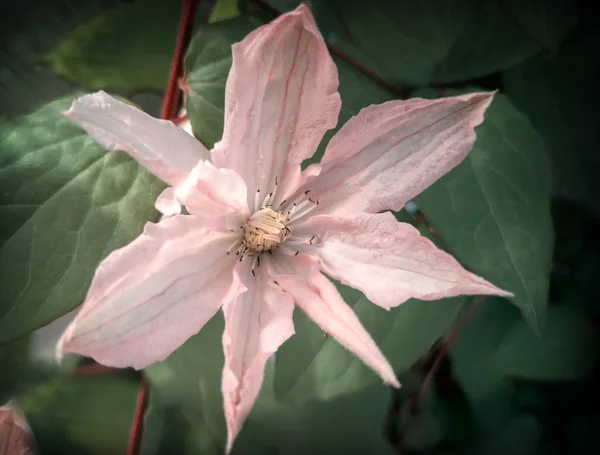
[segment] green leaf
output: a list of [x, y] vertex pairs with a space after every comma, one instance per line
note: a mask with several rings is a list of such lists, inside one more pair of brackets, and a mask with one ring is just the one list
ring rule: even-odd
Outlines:
[[213, 9], [210, 15], [208, 22], [213, 23], [225, 20], [232, 19], [240, 15], [240, 11], [238, 7], [238, 0], [217, 0], [216, 4]]
[[60, 5], [44, 0], [28, 0], [26, 9], [19, 2], [4, 2], [0, 16], [0, 25], [3, 47], [0, 56], [0, 87], [3, 87], [0, 108], [0, 117], [26, 114], [53, 100], [68, 95], [74, 91], [73, 84], [53, 72], [47, 67], [39, 64], [41, 59], [79, 25], [118, 3], [123, 3], [122, 0], [85, 1], [77, 0], [61, 0]]
[[501, 288], [515, 293], [514, 301], [534, 330], [539, 334], [544, 324], [552, 246], [552, 230], [549, 210], [550, 184], [549, 170], [543, 143], [526, 117], [516, 110], [504, 95], [496, 95], [492, 104], [486, 113], [484, 123], [476, 129], [477, 138], [472, 151], [463, 162], [416, 198], [417, 204], [462, 264]]
[[201, 28], [192, 41], [186, 57], [186, 108], [194, 133], [209, 149], [221, 138], [223, 130], [224, 112], [225, 85], [231, 64], [231, 45], [238, 41], [255, 28], [265, 22], [254, 16], [245, 15], [238, 18], [211, 24]]
[[[186, 100], [186, 106], [194, 132], [209, 149], [221, 138], [223, 130], [225, 87], [226, 80], [231, 66], [231, 45], [238, 41], [255, 28], [266, 23], [266, 16], [244, 15], [238, 18], [203, 27], [193, 40], [186, 59], [188, 92]], [[316, 154], [309, 162], [316, 162], [320, 160], [324, 151], [324, 146], [337, 129], [362, 108], [371, 104], [378, 104], [390, 100], [393, 96], [373, 81], [340, 59], [333, 57], [339, 71], [340, 85], [339, 90], [343, 102], [337, 128], [328, 133]]]
[[[469, 80], [507, 69], [558, 43], [574, 25], [575, 5], [567, 0], [548, 2], [533, 0], [502, 2], [471, 0], [441, 0], [430, 2], [372, 0], [367, 7], [361, 2], [342, 2], [331, 0], [312, 0], [311, 6], [319, 27], [327, 41], [391, 83], [420, 86]], [[286, 0], [268, 0], [278, 11], [285, 12], [301, 2]]]
[[156, 217], [153, 203], [164, 184], [148, 173], [124, 153], [107, 153], [93, 142], [82, 130], [57, 113], [70, 105], [70, 98], [48, 105], [31, 115], [0, 124], [0, 215], [3, 220], [0, 231], [0, 345], [16, 339], [48, 323], [81, 304], [98, 263], [112, 251], [131, 241], [140, 233], [145, 222]]
[[528, 35], [542, 46], [550, 50], [555, 51], [560, 43], [577, 24], [577, 15], [574, 2], [558, 1], [548, 2], [545, 0], [530, 0], [526, 1], [518, 0], [508, 0], [504, 4], [507, 13]]
[[[247, 420], [233, 449], [233, 454], [325, 454], [338, 453], [353, 454], [376, 453], [381, 454], [392, 453], [388, 444], [383, 438], [381, 430], [390, 400], [390, 389], [380, 384], [367, 388], [358, 392], [331, 400], [315, 401], [301, 405], [283, 404], [276, 400], [273, 388], [274, 367], [268, 363], [260, 395]], [[224, 447], [226, 434], [220, 387], [223, 358], [221, 339], [223, 320], [220, 314], [209, 322], [197, 336], [193, 337], [167, 359], [148, 368], [145, 372], [155, 393], [154, 403], [167, 409], [180, 409], [179, 420], [183, 415], [188, 424], [197, 448], [204, 448], [184, 453], [221, 453]], [[182, 428], [169, 428], [162, 425], [163, 437], [170, 438]], [[148, 455], [158, 453], [148, 446]], [[156, 441], [151, 441], [154, 447], [161, 444]]]
[[[316, 398], [327, 399], [340, 395], [357, 391], [365, 387], [378, 383], [380, 379], [355, 356], [332, 339], [327, 339], [317, 326], [304, 314], [297, 311], [294, 317], [296, 335], [286, 342], [278, 351], [275, 375], [275, 389], [278, 399], [283, 402], [302, 403]], [[424, 302], [411, 300], [388, 312], [378, 307], [366, 299], [362, 293], [351, 288], [337, 284], [339, 290], [347, 303], [351, 305], [365, 327], [396, 371], [404, 371], [422, 356], [444, 332], [455, 319], [463, 304], [463, 299], [448, 299], [432, 302]]]
[[476, 311], [458, 338], [451, 350], [451, 356], [453, 372], [471, 402], [475, 402], [487, 395], [495, 387], [499, 385], [503, 378], [499, 371], [491, 368], [490, 361], [490, 355], [498, 346], [510, 330], [520, 319], [518, 310], [503, 299], [497, 298], [487, 298], [481, 307], [471, 311]]
[[529, 414], [521, 414], [508, 422], [505, 427], [485, 440], [478, 446], [475, 453], [483, 455], [504, 455], [508, 453], [516, 455], [530, 455], [534, 454], [542, 435], [543, 430], [539, 421], [533, 416]]
[[170, 0], [141, 0], [134, 3], [119, 6], [81, 25], [66, 39], [44, 58], [45, 62], [56, 72], [90, 89], [110, 88], [115, 89], [154, 89], [163, 91], [167, 82], [176, 40], [181, 4]]
[[42, 453], [66, 453], [98, 455], [110, 453], [125, 453], [127, 445], [129, 431], [134, 412], [138, 387], [137, 381], [118, 377], [95, 378], [91, 377], [71, 377], [54, 380], [35, 389], [25, 397], [21, 404]]
[[597, 101], [600, 97], [600, 89], [598, 82], [600, 75], [600, 65], [597, 59], [588, 57], [596, 54], [600, 44], [596, 26], [592, 31], [583, 33], [573, 40], [564, 43], [553, 59], [539, 59], [529, 62], [503, 74], [503, 82], [506, 88], [506, 93], [514, 104], [527, 115], [544, 141], [552, 168], [553, 187], [557, 195], [585, 203], [596, 215], [600, 214], [600, 181], [597, 177], [597, 170], [600, 166], [600, 138], [596, 131], [600, 118]]
[[598, 350], [598, 337], [588, 315], [575, 307], [567, 306], [554, 306], [549, 308], [547, 323], [543, 335], [539, 337], [532, 333], [524, 322], [520, 321], [508, 332], [500, 344], [491, 355], [490, 361], [493, 368], [499, 371], [502, 375], [535, 380], [567, 381], [577, 379], [585, 375], [591, 368], [595, 360]]
[[160, 395], [161, 390], [151, 389], [148, 407], [145, 415], [144, 430], [141, 455], [161, 455], [165, 454], [192, 455], [211, 453], [215, 454], [224, 452], [217, 442], [214, 435], [205, 431], [206, 427], [205, 421], [190, 409], [186, 407], [187, 415], [182, 408], [185, 407], [166, 403]]
[[0, 403], [5, 404], [11, 399], [16, 397], [23, 381], [23, 377], [27, 375], [29, 368], [29, 356], [30, 342], [29, 337], [25, 337], [7, 345], [0, 347], [0, 366], [3, 372], [0, 376]]

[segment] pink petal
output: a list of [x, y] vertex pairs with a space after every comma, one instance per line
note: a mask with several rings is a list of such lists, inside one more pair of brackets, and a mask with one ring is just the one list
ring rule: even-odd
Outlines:
[[494, 93], [474, 93], [466, 95], [433, 100], [417, 99], [392, 101], [362, 109], [359, 114], [348, 121], [331, 140], [321, 161], [322, 171], [319, 176], [309, 179], [305, 189], [309, 189], [313, 198], [319, 199], [322, 213], [336, 214], [364, 212], [375, 213], [384, 210], [400, 210], [405, 204], [462, 161], [471, 150], [476, 136], [473, 128], [482, 123], [484, 113], [492, 99]]
[[374, 303], [386, 309], [397, 306], [410, 298], [432, 300], [465, 294], [483, 294], [511, 297], [512, 293], [504, 291], [465, 269], [451, 256], [439, 249], [429, 240], [424, 237], [411, 225], [398, 222], [390, 212], [372, 215], [364, 213], [346, 217], [316, 216], [294, 230], [295, 234], [308, 236], [316, 234], [313, 244], [322, 261], [322, 268], [329, 275], [361, 291]]
[[219, 308], [223, 302], [236, 297], [243, 288], [234, 278], [233, 270], [236, 259], [225, 254], [237, 236], [198, 228], [198, 221], [192, 216], [178, 215], [164, 220], [157, 224], [148, 223], [142, 235], [127, 246], [111, 253], [100, 265], [94, 277], [81, 311], [67, 329], [58, 344], [57, 354], [60, 359], [63, 352], [73, 352], [92, 357], [102, 364], [118, 367], [134, 366], [137, 370], [164, 359], [191, 336], [197, 333]]
[[281, 201], [299, 179], [301, 162], [313, 154], [326, 131], [336, 125], [341, 102], [337, 92], [338, 82], [337, 70], [307, 6], [303, 3], [295, 10], [252, 32], [242, 41], [232, 46], [233, 62], [226, 86], [225, 121], [223, 138], [212, 151], [213, 161], [217, 166], [235, 170], [247, 182], [249, 206], [254, 208], [254, 194], [258, 189], [264, 194], [274, 190], [276, 178], [280, 184], [278, 195]]
[[209, 159], [209, 153], [201, 143], [169, 121], [158, 120], [138, 109], [115, 99], [101, 90], [94, 94], [83, 96], [74, 101], [70, 109], [63, 114], [82, 128], [96, 141], [107, 150], [121, 150], [126, 152], [160, 179], [171, 185], [177, 184], [201, 160]]
[[160, 194], [155, 202], [155, 208], [166, 217], [175, 216], [173, 215], [181, 214], [182, 209], [181, 205], [177, 199], [175, 195], [175, 191], [173, 187], [168, 187]]
[[223, 341], [225, 360], [222, 382], [222, 390], [228, 431], [227, 452], [231, 450], [232, 445], [253, 405], [259, 393], [263, 380], [266, 361], [294, 332], [292, 316], [294, 305], [291, 297], [280, 290], [269, 278], [264, 266], [256, 268], [256, 278], [250, 275], [246, 263], [238, 265], [244, 283], [248, 290], [234, 301], [226, 302], [223, 307], [225, 326]]
[[[356, 355], [368, 366], [381, 376], [385, 382], [395, 387], [400, 386], [393, 369], [374, 341], [362, 325], [355, 313], [343, 300], [331, 282], [319, 272], [315, 270], [311, 275], [308, 282], [296, 275], [274, 275], [275, 279], [282, 288], [293, 297], [296, 304], [325, 332]], [[296, 257], [299, 262], [304, 260], [300, 257]]]
[[31, 431], [24, 417], [15, 402], [10, 402], [4, 406], [0, 407], [0, 454], [7, 455], [17, 455], [32, 454], [33, 438]]
[[208, 161], [200, 161], [189, 175], [175, 190], [175, 196], [180, 203], [185, 206], [187, 211], [200, 220], [203, 226], [210, 227], [217, 230], [228, 231], [233, 228], [237, 228], [244, 223], [249, 215], [246, 200], [247, 192], [245, 182], [231, 169], [218, 169]]

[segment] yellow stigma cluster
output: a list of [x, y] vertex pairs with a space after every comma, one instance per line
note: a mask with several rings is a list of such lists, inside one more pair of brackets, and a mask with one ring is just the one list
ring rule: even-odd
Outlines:
[[259, 252], [268, 251], [276, 247], [283, 242], [289, 236], [290, 230], [285, 226], [288, 219], [288, 213], [284, 212], [276, 211], [269, 207], [261, 209], [253, 214], [245, 225], [242, 226], [244, 234], [244, 239], [243, 243], [246, 248]]

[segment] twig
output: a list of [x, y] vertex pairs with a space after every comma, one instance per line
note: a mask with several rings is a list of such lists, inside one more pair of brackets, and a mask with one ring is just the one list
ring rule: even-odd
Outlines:
[[459, 321], [443, 338], [439, 349], [432, 365], [422, 383], [418, 397], [419, 404], [423, 401], [429, 388], [435, 377], [443, 359], [447, 354], [450, 349], [458, 339], [467, 325], [478, 310], [479, 310], [485, 299], [485, 296], [477, 296], [471, 303], [467, 310], [464, 312]]
[[131, 430], [127, 452], [127, 455], [139, 455], [141, 448], [144, 426], [144, 420], [148, 399], [148, 388], [145, 380], [142, 375], [140, 381], [140, 385], [138, 393], [136, 407]]
[[[477, 296], [473, 300], [458, 322], [442, 339], [437, 350], [430, 351], [430, 354], [434, 354], [433, 362], [421, 384], [417, 393], [412, 394], [406, 402], [398, 409], [397, 414], [402, 416], [407, 409], [414, 409], [418, 410], [426, 397], [428, 391], [433, 383], [437, 373], [445, 357], [450, 349], [456, 342], [474, 315], [479, 310], [485, 299], [485, 296]], [[405, 432], [414, 431], [418, 431], [420, 420], [417, 414], [407, 425]], [[400, 437], [396, 444], [396, 450], [398, 454], [403, 453], [404, 438]], [[426, 356], [421, 358], [418, 364], [419, 369], [429, 363], [430, 357]]]
[[[162, 107], [161, 118], [167, 120], [175, 119], [181, 96], [179, 83], [179, 79], [182, 74], [184, 56], [191, 38], [191, 33], [195, 17], [200, 1], [198, 0], [183, 0], [182, 11], [179, 26], [176, 46], [172, 62], [169, 80]], [[140, 452], [144, 428], [144, 418], [148, 400], [148, 387], [143, 377], [141, 377], [134, 417], [130, 433], [127, 455], [138, 455]]]
[[162, 119], [170, 120], [176, 117], [176, 113], [181, 95], [181, 91], [179, 85], [179, 79], [182, 74], [184, 56], [191, 38], [191, 34], [195, 16], [199, 6], [200, 0], [183, 0], [182, 14], [181, 15], [177, 40], [167, 87], [165, 94], [161, 115]]

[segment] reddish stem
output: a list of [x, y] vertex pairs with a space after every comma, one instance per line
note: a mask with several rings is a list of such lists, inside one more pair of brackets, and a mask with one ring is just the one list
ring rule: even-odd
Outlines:
[[138, 455], [141, 451], [142, 439], [144, 427], [144, 422], [145, 412], [148, 401], [148, 388], [146, 382], [143, 377], [140, 380], [140, 385], [138, 393], [136, 407], [131, 430], [127, 452], [127, 455]]
[[184, 115], [184, 116], [179, 117], [172, 120], [174, 124], [178, 125], [179, 124], [189, 119], [188, 115]]
[[183, 0], [182, 14], [181, 15], [177, 40], [167, 87], [165, 94], [161, 115], [162, 119], [170, 120], [175, 118], [181, 94], [179, 83], [179, 79], [183, 72], [183, 64], [184, 56], [190, 41], [194, 19], [200, 2], [199, 0]]
[[[183, 59], [191, 38], [191, 34], [195, 16], [200, 2], [199, 0], [183, 0], [182, 11], [179, 26], [176, 45], [171, 67], [167, 88], [163, 102], [161, 117], [163, 119], [170, 120], [175, 119], [181, 95], [179, 81], [183, 71]], [[138, 455], [141, 449], [144, 426], [144, 419], [148, 401], [148, 386], [142, 376], [138, 393], [137, 402], [130, 435], [127, 455]]]

